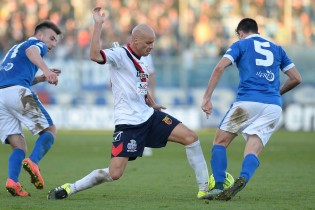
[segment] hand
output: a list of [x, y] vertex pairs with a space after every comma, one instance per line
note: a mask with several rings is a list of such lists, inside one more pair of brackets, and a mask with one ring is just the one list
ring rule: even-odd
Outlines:
[[93, 18], [95, 23], [104, 23], [104, 22], [107, 18], [107, 16], [106, 16], [104, 11], [102, 11], [101, 7], [95, 7], [92, 12], [93, 14]]
[[212, 112], [212, 102], [208, 99], [203, 99], [202, 106], [201, 104], [201, 109], [202, 109], [204, 113], [205, 111], [206, 117], [208, 119]]
[[51, 70], [50, 71], [46, 71], [45, 70], [44, 75], [46, 79], [47, 82], [48, 80], [48, 83], [56, 85], [58, 84], [58, 77], [57, 73], [56, 73]]
[[156, 104], [152, 106], [153, 109], [161, 111], [162, 109], [166, 109], [167, 108], [161, 105]]

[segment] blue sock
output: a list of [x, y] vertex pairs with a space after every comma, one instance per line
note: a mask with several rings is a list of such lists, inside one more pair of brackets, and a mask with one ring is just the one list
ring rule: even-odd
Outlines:
[[25, 153], [22, 149], [16, 148], [12, 151], [12, 152], [9, 158], [8, 163], [8, 177], [16, 182], [18, 182], [18, 178], [21, 171], [22, 163], [22, 161], [25, 157]]
[[255, 172], [255, 171], [259, 166], [259, 160], [257, 156], [253, 154], [249, 154], [247, 155], [246, 155], [243, 161], [242, 165], [242, 169], [240, 175], [240, 176], [245, 177], [247, 183], [249, 181]]
[[227, 160], [226, 149], [224, 146], [220, 145], [214, 145], [212, 148], [212, 157], [210, 162], [215, 181], [218, 182], [224, 183], [225, 178], [226, 176], [225, 172], [227, 168]]
[[52, 133], [50, 132], [44, 132], [44, 133], [40, 135], [36, 142], [33, 150], [29, 158], [36, 164], [38, 165], [39, 162], [49, 150], [54, 142], [54, 137]]

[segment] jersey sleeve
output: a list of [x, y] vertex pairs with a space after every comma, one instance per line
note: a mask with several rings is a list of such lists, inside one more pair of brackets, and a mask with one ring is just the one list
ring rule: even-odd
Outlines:
[[40, 54], [42, 57], [48, 52], [48, 48], [46, 44], [44, 42], [37, 40], [30, 46], [36, 46], [39, 50]]
[[115, 67], [121, 67], [121, 61], [122, 53], [124, 52], [122, 48], [120, 47], [117, 47], [113, 48], [105, 49], [101, 50], [101, 54], [102, 52], [106, 57], [106, 64], [109, 64]]
[[285, 51], [284, 52], [283, 48], [280, 47], [281, 60], [280, 69], [284, 72], [285, 72], [295, 66], [295, 65], [287, 55]]
[[228, 58], [232, 63], [232, 64], [236, 62], [238, 59], [240, 55], [240, 50], [241, 52], [239, 42], [236, 42], [232, 44], [223, 56], [224, 57]]

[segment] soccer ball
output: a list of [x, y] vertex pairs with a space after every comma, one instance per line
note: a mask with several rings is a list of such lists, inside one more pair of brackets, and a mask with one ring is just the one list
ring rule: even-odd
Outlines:
[[[225, 189], [226, 188], [227, 188], [233, 185], [234, 183], [234, 179], [232, 175], [230, 173], [226, 172], [226, 177], [223, 185]], [[213, 189], [215, 185], [215, 182], [213, 174], [211, 174], [211, 176], [209, 178], [208, 182], [209, 190]]]

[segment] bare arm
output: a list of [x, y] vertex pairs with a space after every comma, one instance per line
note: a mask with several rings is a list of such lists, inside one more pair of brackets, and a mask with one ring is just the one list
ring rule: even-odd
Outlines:
[[[41, 82], [45, 82], [46, 80], [46, 78], [44, 74], [43, 74], [39, 76], [37, 76], [35, 77], [32, 84], [33, 85], [37, 84]], [[57, 74], [57, 76], [59, 76], [61, 72], [61, 70], [57, 69], [50, 69], [51, 71]]]
[[39, 49], [35, 46], [31, 46], [27, 49], [26, 50], [26, 54], [29, 60], [35, 65], [42, 70], [44, 74], [46, 79], [49, 83], [57, 85], [58, 83], [58, 79], [57, 74], [50, 70], [42, 58], [40, 54]]
[[101, 48], [100, 39], [102, 27], [102, 25], [104, 22], [106, 18], [104, 14], [102, 12], [100, 7], [97, 7], [93, 9], [94, 26], [91, 40], [90, 55], [90, 59], [93, 61], [100, 63], [104, 63], [105, 61], [103, 57], [100, 52]]
[[302, 82], [302, 80], [301, 76], [298, 71], [295, 67], [293, 67], [285, 72], [285, 73], [288, 77], [288, 78], [280, 88], [280, 94], [282, 95], [287, 92], [294, 88]]
[[153, 73], [149, 75], [149, 85], [150, 93], [153, 99], [155, 99], [155, 74]]
[[204, 94], [203, 98], [202, 107], [201, 105], [202, 110], [206, 113], [206, 117], [208, 118], [212, 111], [212, 106], [211, 99], [213, 92], [223, 73], [226, 67], [230, 65], [231, 63], [231, 61], [227, 58], [223, 57], [215, 67], [211, 76], [209, 80], [207, 88]]
[[156, 104], [154, 100], [150, 94], [148, 93], [147, 92], [146, 98], [147, 99], [145, 99], [148, 106], [153, 107], [151, 108], [158, 110], [165, 109], [167, 108], [161, 105]]

